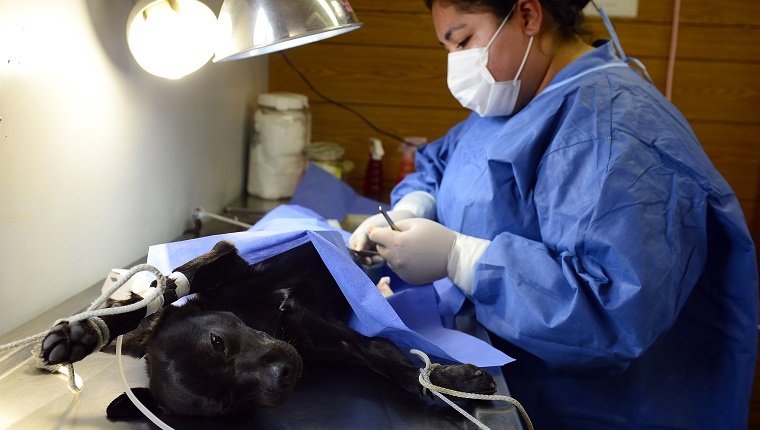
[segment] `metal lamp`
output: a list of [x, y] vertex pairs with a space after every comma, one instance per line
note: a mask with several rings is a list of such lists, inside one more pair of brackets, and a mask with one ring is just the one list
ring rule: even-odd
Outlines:
[[355, 30], [362, 25], [358, 20], [347, 0], [224, 0], [218, 18], [218, 37], [214, 62], [237, 60], [270, 53], [310, 43]]

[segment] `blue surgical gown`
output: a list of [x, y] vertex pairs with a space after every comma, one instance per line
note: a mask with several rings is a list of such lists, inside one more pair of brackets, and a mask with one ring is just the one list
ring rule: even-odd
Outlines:
[[444, 136], [416, 153], [416, 171], [393, 189], [392, 202], [417, 189], [436, 197], [437, 221], [454, 230], [492, 241], [476, 265], [471, 300], [475, 305], [479, 321], [504, 341], [503, 347], [518, 360], [504, 368], [513, 395], [525, 405], [538, 429], [745, 429], [757, 346], [758, 281], [754, 246], [735, 194], [708, 159], [683, 115], [632, 68], [619, 67], [582, 73], [617, 61], [610, 43], [582, 56], [559, 72], [553, 82], [582, 76], [548, 93], [540, 94], [514, 116], [483, 118], [474, 113]]

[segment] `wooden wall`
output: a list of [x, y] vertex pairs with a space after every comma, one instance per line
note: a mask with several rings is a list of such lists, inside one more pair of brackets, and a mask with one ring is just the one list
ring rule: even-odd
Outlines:
[[[424, 136], [432, 140], [444, 134], [448, 128], [467, 115], [450, 94], [446, 85], [446, 53], [437, 43], [429, 15], [421, 0], [350, 0], [365, 27], [346, 35], [286, 52], [289, 57], [323, 93], [361, 112], [382, 128], [402, 136]], [[737, 193], [757, 243], [760, 238], [760, 52], [760, 2], [753, 0], [683, 0], [673, 93], [673, 100], [690, 122], [712, 160]], [[367, 158], [368, 136], [378, 135], [352, 115], [324, 102], [308, 89], [278, 55], [272, 55], [270, 63], [270, 89], [302, 92], [312, 99], [313, 140], [329, 140], [344, 144], [348, 156], [358, 167], [346, 179], [359, 190]], [[664, 92], [674, 0], [640, 0], [637, 19], [613, 19], [626, 52], [645, 62], [657, 86]], [[387, 191], [391, 188], [399, 160], [395, 142], [385, 139], [387, 155], [384, 162]], [[756, 383], [750, 428], [760, 428], [760, 384]], [[594, 37], [606, 38], [606, 33], [598, 18], [589, 18], [588, 27]]]

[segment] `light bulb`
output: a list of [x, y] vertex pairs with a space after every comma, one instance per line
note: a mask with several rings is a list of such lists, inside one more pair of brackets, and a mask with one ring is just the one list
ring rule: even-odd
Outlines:
[[196, 0], [142, 0], [134, 6], [127, 23], [127, 39], [130, 50], [135, 59], [141, 67], [151, 74], [170, 79], [178, 79], [199, 69], [208, 62], [214, 51], [214, 43], [216, 39], [216, 18], [213, 12], [204, 4]]

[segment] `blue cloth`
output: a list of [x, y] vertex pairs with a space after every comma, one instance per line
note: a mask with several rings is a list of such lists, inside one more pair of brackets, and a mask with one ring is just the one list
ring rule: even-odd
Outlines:
[[[393, 203], [414, 189], [429, 192], [437, 199], [437, 221], [459, 232], [492, 241], [476, 266], [472, 297], [480, 323], [502, 338], [516, 362], [504, 367], [510, 389], [532, 415], [537, 428], [620, 429], [746, 429], [757, 344], [758, 281], [754, 246], [736, 196], [708, 159], [682, 114], [631, 68], [618, 67], [595, 71], [538, 96], [513, 117], [482, 118], [473, 114], [442, 138], [418, 150], [415, 173], [408, 176], [392, 192]], [[557, 74], [556, 83], [597, 67], [618, 62], [609, 43], [579, 58]]]
[[512, 361], [510, 357], [478, 338], [444, 327], [442, 323], [442, 313], [438, 311], [436, 290], [431, 286], [416, 288], [411, 292], [392, 296], [390, 300], [386, 300], [367, 276], [351, 259], [346, 246], [348, 236], [346, 232], [337, 230], [311, 210], [294, 205], [283, 205], [272, 211], [249, 230], [245, 232], [225, 234], [149, 247], [148, 262], [166, 274], [188, 261], [211, 250], [221, 240], [227, 240], [235, 244], [241, 257], [251, 265], [308, 242], [312, 243], [350, 304], [353, 312], [348, 325], [365, 336], [379, 336], [389, 339], [405, 351], [415, 348], [448, 362], [470, 363], [483, 367], [499, 366]]
[[314, 164], [310, 162], [289, 203], [308, 208], [323, 217], [329, 219], [343, 220], [349, 214], [378, 214], [378, 206], [382, 206], [388, 211], [390, 206], [357, 194], [351, 186]]

